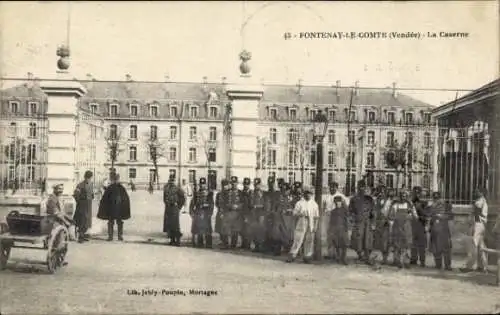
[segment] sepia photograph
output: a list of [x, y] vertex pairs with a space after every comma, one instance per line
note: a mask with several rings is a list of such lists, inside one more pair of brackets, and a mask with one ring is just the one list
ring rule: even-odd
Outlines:
[[127, 314], [500, 314], [500, 47], [499, 1], [452, 1], [0, 1], [0, 315]]

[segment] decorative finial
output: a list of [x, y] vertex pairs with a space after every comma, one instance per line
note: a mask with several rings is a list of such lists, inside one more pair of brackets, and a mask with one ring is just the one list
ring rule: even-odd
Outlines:
[[252, 56], [251, 53], [246, 50], [243, 50], [240, 54], [239, 56], [241, 61], [242, 61], [239, 68], [242, 75], [249, 75], [251, 69], [248, 63]]
[[70, 55], [70, 51], [69, 47], [65, 45], [62, 45], [58, 47], [57, 52], [57, 56], [61, 58], [57, 61], [57, 66], [59, 70], [64, 71], [68, 69], [70, 65], [70, 61], [69, 57]]

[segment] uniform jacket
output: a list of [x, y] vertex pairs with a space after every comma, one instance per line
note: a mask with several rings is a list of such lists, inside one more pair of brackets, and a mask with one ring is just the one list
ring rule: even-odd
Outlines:
[[130, 200], [127, 192], [125, 188], [122, 184], [118, 183], [113, 183], [108, 186], [105, 190], [103, 195], [100, 201], [98, 214], [97, 217], [104, 220], [112, 220], [117, 219], [126, 220], [131, 217]]

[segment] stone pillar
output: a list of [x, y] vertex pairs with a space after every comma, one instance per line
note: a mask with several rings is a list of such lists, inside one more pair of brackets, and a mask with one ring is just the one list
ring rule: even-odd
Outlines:
[[244, 177], [255, 178], [257, 161], [256, 162], [257, 139], [257, 124], [259, 117], [259, 103], [263, 95], [263, 87], [258, 85], [249, 85], [244, 83], [227, 87], [227, 94], [232, 103], [232, 127], [231, 172], [231, 176], [238, 176], [240, 182]]
[[433, 170], [432, 175], [432, 179], [431, 192], [440, 191], [439, 182], [439, 178], [438, 173], [439, 175], [440, 170], [443, 166], [440, 160], [441, 156], [440, 152], [442, 151], [442, 144], [439, 125], [436, 118], [434, 137], [433, 142], [433, 156], [431, 168]]
[[[79, 98], [86, 93], [85, 88], [79, 83], [75, 81], [48, 81], [41, 84], [41, 89], [46, 93], [48, 98], [47, 119], [48, 123], [47, 142], [47, 175], [46, 179], [47, 187], [47, 192], [51, 193], [53, 184], [64, 183], [64, 191], [63, 195], [70, 196], [73, 194], [74, 186], [77, 179], [75, 178], [76, 156], [76, 130], [77, 114], [78, 110], [77, 105]], [[59, 75], [59, 78], [65, 78], [65, 75]]]

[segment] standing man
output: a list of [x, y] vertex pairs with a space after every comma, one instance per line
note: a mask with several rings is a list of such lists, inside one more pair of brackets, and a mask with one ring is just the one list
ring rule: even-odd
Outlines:
[[84, 180], [77, 185], [75, 190], [73, 196], [76, 202], [76, 207], [74, 216], [74, 220], [78, 230], [78, 242], [82, 243], [89, 240], [87, 232], [92, 226], [92, 202], [94, 198], [94, 190], [92, 180], [93, 174], [91, 171], [87, 170], [84, 175]]
[[454, 219], [450, 203], [446, 203], [441, 198], [441, 194], [438, 192], [433, 192], [432, 199], [426, 209], [430, 217], [430, 248], [435, 260], [435, 267], [440, 270], [443, 268], [443, 260], [445, 269], [450, 271], [452, 270], [451, 263], [451, 251], [452, 247], [451, 234], [449, 226], [449, 222]]
[[201, 247], [212, 248], [212, 221], [211, 223], [214, 207], [214, 202], [213, 193], [207, 190], [206, 178], [201, 177], [199, 183], [199, 189], [195, 192], [194, 197], [191, 201], [190, 206], [190, 215], [192, 219], [192, 225], [191, 230], [193, 247]]
[[242, 203], [241, 214], [240, 212], [241, 218], [241, 237], [242, 241], [241, 248], [244, 249], [250, 250], [251, 236], [250, 230], [251, 218], [251, 193], [250, 186], [251, 182], [250, 178], [244, 178], [243, 183], [243, 189], [241, 192]]
[[418, 217], [412, 220], [412, 245], [411, 254], [410, 265], [416, 265], [418, 261], [421, 267], [425, 267], [425, 263], [427, 243], [426, 226], [427, 226], [428, 218], [427, 214], [425, 213], [426, 207], [424, 201], [421, 200], [421, 195], [422, 191], [421, 187], [413, 187], [413, 195], [412, 202], [414, 206], [417, 213]]
[[393, 202], [388, 215], [392, 233], [391, 238], [394, 251], [394, 265], [400, 268], [406, 267], [406, 259], [409, 255], [408, 250], [411, 249], [412, 239], [411, 226], [412, 228], [412, 220], [418, 218], [415, 208], [409, 199], [409, 195], [407, 191], [404, 190], [400, 192], [400, 198]]
[[238, 241], [238, 237], [241, 231], [241, 223], [240, 216], [242, 207], [242, 203], [241, 192], [238, 188], [238, 178], [235, 176], [231, 176], [231, 187], [228, 193], [227, 205], [226, 210], [223, 215], [223, 229], [224, 235], [228, 235], [230, 239], [230, 248], [233, 249], [237, 247]]
[[[184, 192], [186, 201], [185, 204], [186, 207], [189, 207], [191, 200], [193, 196], [193, 188], [191, 185], [191, 183], [187, 183], [185, 179], [183, 179], [182, 182], [182, 189]], [[186, 211], [186, 210], [183, 206], [183, 213], [187, 212]]]
[[266, 224], [266, 205], [265, 194], [261, 187], [261, 178], [254, 178], [254, 189], [251, 193], [250, 201], [251, 203], [251, 214], [252, 222], [251, 226], [252, 235], [252, 239], [254, 243], [254, 252], [261, 252], [263, 248], [264, 240], [265, 242]]
[[325, 236], [326, 234], [326, 240], [328, 245], [327, 250], [327, 257], [333, 258], [335, 253], [333, 246], [333, 243], [331, 239], [332, 232], [328, 230], [332, 227], [330, 224], [330, 218], [331, 212], [335, 207], [334, 197], [338, 197], [342, 198], [344, 204], [347, 208], [349, 201], [338, 189], [338, 183], [332, 181], [329, 186], [329, 194], [326, 195], [323, 200], [323, 208], [325, 211], [324, 217], [322, 224], [322, 231]]
[[280, 187], [276, 208], [276, 212], [273, 213], [273, 234], [272, 238], [273, 242], [273, 247], [272, 249], [275, 256], [281, 255], [282, 249], [286, 249], [290, 250], [292, 244], [290, 244], [293, 239], [293, 235], [294, 227], [290, 222], [292, 207], [291, 209], [292, 200], [290, 194], [290, 187], [287, 183], [281, 182]]
[[228, 236], [224, 232], [223, 225], [223, 221], [224, 213], [226, 212], [228, 195], [229, 189], [229, 181], [226, 179], [221, 179], [221, 191], [217, 193], [215, 201], [215, 205], [217, 209], [215, 224], [215, 232], [219, 234], [221, 244], [224, 248], [228, 248]]
[[277, 199], [278, 201], [279, 193], [275, 188], [275, 178], [271, 176], [268, 179], [268, 189], [265, 195], [266, 205], [266, 232], [264, 244], [263, 251], [268, 253], [272, 252], [273, 248], [273, 238], [272, 240], [274, 212], [276, 211]]
[[124, 186], [120, 182], [119, 174], [113, 172], [110, 176], [111, 183], [107, 186], [101, 199], [97, 217], [100, 219], [108, 221], [108, 241], [112, 241], [114, 233], [114, 224], [116, 220], [118, 230], [118, 240], [123, 242], [123, 221], [127, 220], [131, 217], [130, 200], [127, 192]]
[[363, 261], [369, 264], [370, 262], [369, 258], [373, 247], [374, 230], [375, 228], [374, 201], [372, 197], [366, 194], [366, 186], [364, 181], [361, 179], [358, 183], [358, 193], [350, 199], [349, 211], [353, 219], [353, 225], [351, 239], [351, 246], [353, 250], [355, 250], [358, 256], [359, 260]]
[[375, 208], [376, 223], [376, 227], [374, 244], [374, 248], [380, 250], [382, 254], [382, 264], [387, 264], [389, 252], [391, 244], [390, 239], [391, 232], [390, 228], [390, 224], [388, 215], [394, 199], [395, 194], [394, 189], [391, 188], [387, 191], [385, 187], [380, 187], [379, 193], [377, 197]]
[[180, 239], [182, 235], [180, 228], [179, 215], [181, 210], [184, 206], [186, 202], [185, 194], [184, 194], [183, 190], [176, 186], [174, 182], [176, 178], [170, 174], [168, 182], [164, 187], [163, 192], [163, 199], [165, 207], [163, 231], [167, 233], [167, 234], [170, 239], [169, 245], [180, 246]]
[[461, 268], [461, 272], [468, 272], [473, 271], [473, 267], [477, 262], [477, 270], [481, 272], [486, 272], [487, 264], [487, 258], [486, 253], [482, 250], [485, 246], [484, 239], [488, 213], [488, 205], [483, 191], [476, 189], [474, 194], [476, 199], [473, 203], [473, 209], [472, 218], [473, 222], [472, 231], [472, 244], [470, 252], [468, 254], [468, 259], [465, 268]]
[[301, 247], [304, 246], [304, 262], [309, 264], [312, 259], [314, 248], [314, 236], [319, 220], [319, 209], [317, 203], [312, 198], [312, 189], [306, 188], [304, 191], [304, 196], [294, 207], [293, 214], [297, 219], [296, 226], [294, 232], [294, 241], [287, 260], [287, 262], [293, 262], [296, 258]]

